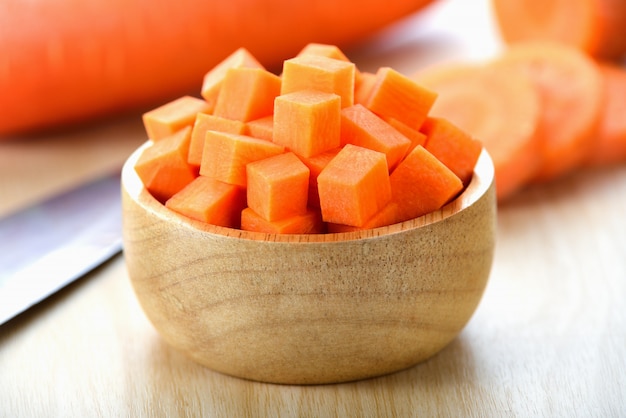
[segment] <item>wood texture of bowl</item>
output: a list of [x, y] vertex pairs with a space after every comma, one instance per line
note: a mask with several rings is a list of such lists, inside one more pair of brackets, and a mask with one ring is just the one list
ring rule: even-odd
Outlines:
[[247, 232], [207, 225], [176, 215], [155, 200], [143, 187], [132, 167], [145, 144], [126, 161], [122, 176], [124, 252], [130, 279], [137, 297], [146, 315], [166, 342], [200, 364], [219, 372], [242, 378], [273, 383], [302, 384], [336, 383], [378, 376], [410, 367], [436, 354], [458, 335], [478, 306], [490, 274], [495, 244], [496, 209], [493, 165], [487, 153], [481, 155], [471, 183], [461, 196], [439, 211], [404, 223], [357, 233], [317, 235], [273, 235]]

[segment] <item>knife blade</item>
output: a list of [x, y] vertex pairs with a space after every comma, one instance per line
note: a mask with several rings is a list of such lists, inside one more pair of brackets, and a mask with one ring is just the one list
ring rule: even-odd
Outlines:
[[11, 319], [87, 273], [122, 250], [120, 179], [119, 171], [42, 201], [0, 219], [0, 298], [0, 325]]

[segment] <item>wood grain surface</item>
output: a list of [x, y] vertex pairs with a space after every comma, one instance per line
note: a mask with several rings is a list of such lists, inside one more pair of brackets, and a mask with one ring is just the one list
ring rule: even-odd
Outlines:
[[[123, 256], [119, 256], [0, 328], [0, 417], [91, 416], [122, 417], [163, 416], [251, 417], [255, 416], [310, 417], [343, 416], [538, 417], [626, 417], [626, 164], [578, 173], [548, 185], [532, 187], [499, 208], [495, 260], [489, 284], [477, 311], [461, 334], [435, 357], [409, 369], [378, 378], [337, 385], [305, 386], [263, 384], [229, 377], [199, 366], [165, 344], [145, 317], [133, 293]], [[50, 193], [117, 167], [146, 138], [137, 117], [87, 126], [73, 132], [0, 142], [0, 213], [6, 213]], [[359, 51], [358, 62], [374, 66], [383, 61], [408, 72], [416, 65], [414, 49], [439, 39], [440, 25], [428, 23], [428, 31], [402, 38], [409, 21], [374, 41], [375, 48]], [[433, 23], [440, 13], [460, 13], [465, 4], [465, 14], [477, 14], [466, 21], [479, 32], [485, 30], [481, 16], [488, 16], [485, 0], [449, 0], [433, 13]], [[442, 45], [424, 61], [439, 59], [441, 54], [473, 55], [472, 45], [449, 43], [443, 35]]]

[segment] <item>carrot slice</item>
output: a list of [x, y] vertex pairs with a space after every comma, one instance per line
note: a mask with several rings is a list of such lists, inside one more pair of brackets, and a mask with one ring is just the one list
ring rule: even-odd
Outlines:
[[165, 206], [170, 209], [189, 218], [215, 225], [233, 228], [240, 228], [241, 212], [246, 206], [246, 190], [238, 186], [229, 184], [204, 176], [199, 176], [190, 183], [166, 201]]
[[298, 215], [305, 214], [307, 207], [309, 180], [309, 169], [292, 151], [250, 163], [246, 166], [247, 178], [247, 198], [248, 206], [258, 215], [269, 221], [273, 221]]
[[162, 203], [182, 189], [196, 177], [195, 171], [187, 162], [187, 158], [192, 128], [188, 126], [167, 137], [153, 143], [143, 151], [134, 167], [143, 184], [153, 197]]
[[341, 100], [339, 95], [311, 90], [304, 90], [279, 96], [275, 99], [274, 114], [274, 124], [273, 141], [287, 148], [301, 156], [308, 157], [336, 148], [340, 146]]
[[245, 230], [265, 233], [284, 234], [305, 234], [320, 233], [324, 232], [324, 225], [319, 210], [309, 209], [303, 214], [293, 216], [275, 221], [268, 221], [259, 215], [255, 213], [252, 209], [248, 207], [241, 212], [241, 229]]
[[596, 130], [599, 124], [604, 102], [604, 85], [602, 76], [596, 64], [590, 57], [579, 50], [563, 44], [543, 42], [527, 42], [511, 46], [491, 64], [505, 71], [512, 69], [521, 69], [529, 75], [542, 100], [542, 108], [538, 128], [541, 141], [541, 165], [533, 180], [540, 182], [551, 180], [567, 173], [580, 165], [592, 147]]
[[354, 102], [355, 68], [355, 64], [348, 61], [334, 59], [319, 55], [305, 54], [286, 60], [283, 65], [281, 94], [287, 94], [303, 90], [315, 90], [327, 93], [331, 93], [339, 95], [341, 99], [341, 107], [351, 106]]
[[200, 174], [227, 183], [245, 187], [247, 183], [246, 176], [246, 164], [283, 153], [285, 148], [271, 142], [243, 135], [233, 134], [214, 131], [207, 131], [202, 161], [200, 167]]
[[426, 134], [427, 138], [425, 146], [426, 149], [455, 173], [461, 180], [466, 187], [469, 184], [477, 161], [483, 148], [482, 143], [471, 136], [446, 119], [442, 118], [429, 117], [424, 123], [421, 130]]
[[388, 169], [385, 154], [372, 150], [350, 144], [346, 144], [328, 164], [318, 176], [318, 187], [322, 217], [325, 222], [337, 223], [361, 227], [375, 214], [391, 201], [391, 192]]
[[601, 62], [599, 65], [605, 81], [606, 100], [596, 141], [587, 160], [587, 164], [592, 165], [608, 165], [626, 161], [626, 69], [613, 63], [607, 62]]
[[215, 107], [222, 83], [229, 69], [234, 68], [265, 68], [246, 48], [240, 47], [205, 74], [201, 89], [201, 95], [208, 104], [210, 109], [208, 113], [212, 113]]
[[245, 134], [253, 137], [270, 141], [274, 140], [273, 139], [273, 128], [274, 124], [273, 119], [273, 114], [268, 116], [246, 122], [245, 130]]
[[199, 113], [196, 118], [193, 126], [188, 157], [188, 162], [193, 165], [198, 166], [201, 164], [202, 156], [206, 134], [210, 130], [239, 134], [243, 134], [245, 130], [245, 124], [240, 121], [228, 119], [211, 114]]
[[584, 51], [597, 58], [620, 58], [626, 51], [626, 36], [623, 31], [626, 24], [626, 3], [622, 0], [589, 0], [569, 1], [565, 0], [557, 1], [528, 0], [524, 1], [492, 0], [493, 11], [500, 33], [506, 42], [511, 43], [533, 40], [554, 41], [570, 45]]
[[393, 201], [389, 203], [382, 209], [373, 216], [360, 227], [353, 226], [334, 223], [327, 223], [327, 231], [331, 233], [336, 233], [349, 232], [367, 229], [371, 229], [389, 225], [396, 223], [398, 216], [398, 207], [397, 203]]
[[274, 99], [281, 93], [281, 78], [264, 69], [256, 68], [232, 68], [227, 71], [222, 83], [213, 114], [226, 118], [246, 122], [273, 114]]
[[209, 106], [204, 100], [190, 96], [183, 96], [147, 112], [142, 115], [143, 123], [147, 134], [150, 139], [156, 141], [169, 136], [175, 132], [185, 127], [193, 124], [198, 113], [205, 113], [209, 110]]
[[390, 125], [367, 108], [360, 104], [357, 104], [341, 110], [341, 145], [352, 144], [384, 153], [387, 159], [387, 163], [389, 170], [393, 170], [399, 161], [403, 158], [411, 144], [411, 141]]
[[537, 133], [542, 107], [541, 98], [529, 75], [521, 69], [512, 69], [500, 70], [493, 66], [455, 62], [447, 64], [434, 66], [413, 75], [417, 81], [438, 93], [438, 97], [431, 111], [431, 116], [445, 118], [481, 141], [493, 160], [496, 180], [498, 201], [502, 201], [530, 182], [537, 172], [541, 159], [541, 139]]
[[320, 207], [317, 179], [320, 173], [337, 154], [340, 150], [340, 148], [336, 148], [316, 155], [308, 158], [300, 157], [301, 161], [309, 168], [309, 183], [308, 206], [319, 209]]
[[417, 146], [398, 166], [390, 176], [390, 180], [393, 200], [398, 206], [398, 222], [416, 218], [439, 209], [457, 195], [464, 188], [461, 180], [448, 168], [422, 146]]
[[376, 74], [376, 81], [372, 88], [365, 105], [369, 109], [375, 113], [387, 117], [392, 117], [402, 122], [415, 129], [419, 129], [429, 113], [437, 97], [436, 93], [418, 84], [410, 78], [389, 67], [380, 67]]

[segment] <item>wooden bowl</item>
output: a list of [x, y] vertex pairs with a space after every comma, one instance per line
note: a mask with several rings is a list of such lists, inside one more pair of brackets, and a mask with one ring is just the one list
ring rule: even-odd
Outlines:
[[132, 168], [145, 144], [126, 161], [122, 175], [124, 253], [130, 278], [137, 297], [146, 315], [166, 342], [200, 364], [221, 373], [258, 381], [289, 384], [314, 384], [344, 382], [386, 374], [410, 367], [436, 354], [458, 335], [478, 306], [489, 277], [494, 252], [496, 211], [493, 164], [486, 151], [481, 155], [471, 183], [457, 199], [437, 212], [403, 223], [361, 232], [317, 235], [282, 235], [255, 233], [208, 225], [176, 215], [158, 203], [146, 190]]

